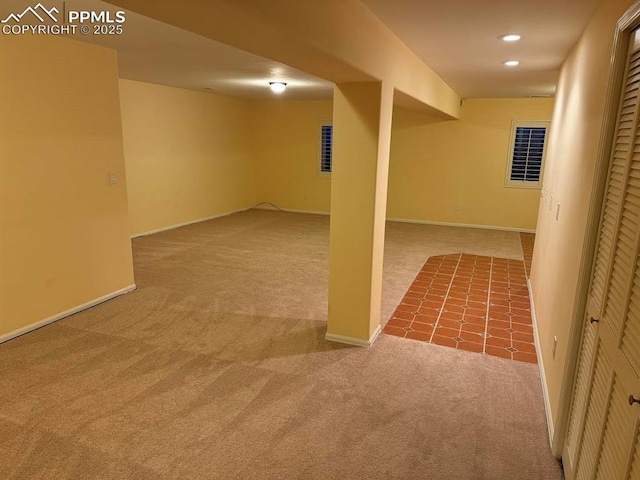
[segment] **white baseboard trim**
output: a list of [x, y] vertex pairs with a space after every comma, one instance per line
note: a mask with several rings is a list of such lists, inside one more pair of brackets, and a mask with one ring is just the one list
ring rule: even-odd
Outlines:
[[362, 347], [371, 347], [376, 340], [380, 334], [382, 329], [380, 324], [378, 326], [368, 340], [364, 340], [335, 334], [326, 333], [325, 338], [326, 340], [339, 343]]
[[538, 366], [539, 370], [543, 396], [549, 437], [549, 442], [552, 449], [553, 447], [555, 434], [550, 401], [547, 384], [542, 353], [538, 331], [537, 322], [533, 298], [533, 294], [530, 280], [527, 279], [531, 309], [532, 321], [534, 337], [534, 341], [537, 354]]
[[[413, 219], [397, 218], [387, 218], [386, 220], [390, 222], [408, 223], [413, 224], [431, 225], [457, 227], [493, 230], [518, 232], [527, 233], [536, 233], [535, 229], [529, 229], [509, 227], [485, 225], [444, 222], [430, 221]], [[311, 214], [320, 215], [330, 215], [330, 212], [285, 208], [279, 208], [280, 211], [291, 213]], [[265, 210], [278, 210], [278, 208], [268, 205], [261, 205], [254, 208]]]
[[255, 207], [255, 209], [275, 211], [282, 211], [288, 213], [292, 213], [309, 214], [329, 216], [330, 212], [321, 211], [305, 210], [298, 209], [282, 208], [276, 208], [272, 206], [268, 205], [262, 205]]
[[507, 231], [527, 233], [535, 233], [536, 230], [519, 228], [498, 226], [485, 225], [444, 222], [420, 220], [397, 218], [387, 218], [387, 221], [394, 222], [416, 224], [431, 225], [455, 227], [472, 228], [478, 229], [493, 230]]
[[220, 218], [224, 217], [229, 216], [236, 213], [244, 212], [248, 209], [240, 209], [206, 217], [197, 219], [156, 229], [149, 231], [132, 235], [131, 238], [133, 239], [175, 229]]
[[135, 284], [129, 286], [119, 290], [95, 299], [78, 306], [72, 308], [60, 313], [44, 319], [30, 324], [3, 335], [0, 335], [0, 344], [10, 340], [57, 321], [79, 312], [95, 306], [122, 295], [131, 292], [137, 288]]

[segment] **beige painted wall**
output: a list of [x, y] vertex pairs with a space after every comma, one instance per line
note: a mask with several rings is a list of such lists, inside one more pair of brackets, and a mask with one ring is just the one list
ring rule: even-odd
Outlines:
[[[580, 40], [562, 67], [544, 176], [545, 199], [541, 203], [531, 277], [532, 289], [552, 415], [554, 425], [557, 420], [564, 366], [568, 352], [570, 325], [574, 305], [591, 193], [598, 145], [602, 125], [612, 45], [616, 21], [631, 4], [631, 0], [610, 0], [602, 3]], [[553, 336], [559, 338], [555, 358], [552, 355]], [[562, 206], [559, 220], [555, 221], [558, 202]]]
[[287, 208], [328, 213], [330, 208], [331, 188], [330, 177], [319, 175], [320, 126], [322, 121], [332, 121], [332, 101], [300, 101], [296, 102], [278, 101], [259, 101], [251, 103], [253, 133], [252, 140], [254, 147], [253, 155], [258, 179], [257, 188], [257, 199], [261, 202], [271, 202], [282, 208]]
[[254, 202], [255, 190], [251, 153], [251, 138], [249, 130], [248, 102], [230, 97], [126, 80], [120, 80], [120, 92], [130, 214], [130, 230], [132, 235], [223, 214], [252, 206]]
[[396, 218], [535, 230], [540, 193], [538, 189], [504, 187], [505, 183], [512, 121], [550, 121], [553, 108], [553, 99], [467, 99], [461, 110], [460, 120], [439, 122], [409, 110], [397, 108], [394, 114], [394, 122], [389, 180], [388, 218]]
[[[128, 225], [126, 186], [118, 92], [117, 64], [115, 51], [62, 38], [21, 36], [0, 36], [0, 101], [3, 113], [0, 117], [0, 336], [129, 286], [134, 283]], [[116, 172], [120, 182], [110, 186], [107, 172]]]
[[[461, 120], [443, 122], [418, 112], [400, 108], [394, 110], [387, 217], [393, 218], [495, 226], [535, 230], [540, 191], [535, 189], [505, 188], [504, 183], [512, 120], [550, 120], [553, 108], [553, 99], [471, 99], [461, 108]], [[330, 179], [318, 175], [319, 127], [322, 120], [332, 120], [332, 102], [254, 102], [251, 106], [255, 144], [259, 151], [254, 152], [258, 174], [258, 200], [273, 202], [282, 208], [328, 212], [330, 207]], [[460, 210], [455, 209], [456, 204], [462, 205]]]

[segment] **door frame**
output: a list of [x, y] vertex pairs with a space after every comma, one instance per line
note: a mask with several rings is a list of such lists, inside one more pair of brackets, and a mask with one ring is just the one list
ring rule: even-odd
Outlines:
[[577, 365], [582, 338], [592, 272], [594, 267], [599, 228], [604, 204], [604, 200], [618, 113], [621, 97], [631, 32], [640, 26], [640, 1], [636, 1], [617, 22], [612, 52], [603, 122], [601, 129], [587, 222], [585, 240], [580, 265], [576, 299], [571, 320], [569, 348], [563, 369], [563, 378], [560, 394], [560, 406], [551, 444], [553, 454], [559, 459], [562, 455], [567, 432], [575, 382]]

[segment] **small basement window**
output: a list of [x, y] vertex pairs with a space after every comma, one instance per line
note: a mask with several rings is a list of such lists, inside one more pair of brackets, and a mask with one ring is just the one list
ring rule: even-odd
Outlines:
[[546, 144], [549, 122], [514, 122], [512, 126], [506, 181], [506, 187], [541, 188], [543, 166], [546, 149]]
[[325, 175], [329, 175], [332, 171], [332, 155], [333, 133], [333, 126], [329, 123], [321, 123], [320, 142], [320, 174]]

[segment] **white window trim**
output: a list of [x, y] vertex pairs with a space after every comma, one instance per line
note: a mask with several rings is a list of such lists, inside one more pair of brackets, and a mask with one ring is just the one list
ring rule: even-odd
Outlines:
[[[550, 121], [516, 121], [512, 121], [509, 145], [507, 155], [507, 159], [505, 175], [505, 187], [510, 188], [518, 188], [541, 189], [547, 149], [550, 129]], [[511, 175], [514, 149], [515, 143], [516, 131], [518, 127], [542, 127], [546, 128], [546, 131], [544, 147], [542, 158], [540, 178], [538, 182], [524, 181], [517, 181], [511, 180]]]
[[[316, 168], [317, 177], [321, 179], [331, 179], [331, 172], [322, 172], [322, 127], [327, 126], [333, 126], [332, 121], [330, 120], [321, 120], [318, 124], [317, 132], [318, 138], [317, 144], [318, 146]], [[332, 171], [333, 169], [333, 141], [334, 137], [332, 137]]]

